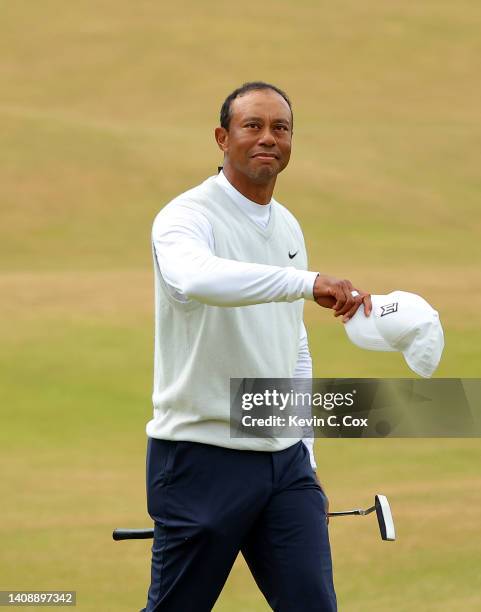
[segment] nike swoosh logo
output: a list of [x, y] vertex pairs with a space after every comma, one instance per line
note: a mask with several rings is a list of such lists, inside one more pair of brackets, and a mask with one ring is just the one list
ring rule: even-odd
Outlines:
[[290, 250], [288, 254], [288, 255], [290, 259], [293, 259], [298, 253], [298, 251], [297, 251], [293, 254], [291, 254]]

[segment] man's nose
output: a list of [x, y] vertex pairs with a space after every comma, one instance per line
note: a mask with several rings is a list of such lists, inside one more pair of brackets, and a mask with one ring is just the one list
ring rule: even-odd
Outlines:
[[270, 128], [266, 126], [262, 131], [260, 134], [259, 140], [259, 144], [266, 146], [274, 146], [276, 143], [275, 137]]

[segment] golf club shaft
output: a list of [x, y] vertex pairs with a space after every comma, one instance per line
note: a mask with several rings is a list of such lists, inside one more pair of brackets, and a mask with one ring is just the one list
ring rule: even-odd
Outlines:
[[114, 540], [141, 539], [146, 539], [153, 538], [154, 532], [154, 528], [148, 528], [144, 529], [114, 529], [112, 536]]
[[355, 515], [359, 515], [363, 516], [369, 514], [375, 510], [377, 508], [374, 506], [371, 507], [365, 510], [361, 509], [358, 509], [346, 511], [332, 512], [328, 513], [328, 517], [338, 516]]
[[[153, 538], [154, 532], [153, 528], [147, 528], [143, 529], [114, 529], [112, 536], [115, 541], [133, 539], [146, 539]], [[374, 506], [366, 510], [359, 509], [337, 512], [329, 512], [328, 515], [330, 517], [352, 515], [365, 515], [375, 510], [375, 506]]]

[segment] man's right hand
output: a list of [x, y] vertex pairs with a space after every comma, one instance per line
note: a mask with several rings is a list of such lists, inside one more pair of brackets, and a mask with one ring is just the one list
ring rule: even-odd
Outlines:
[[314, 471], [314, 475], [317, 482], [325, 499], [325, 505], [326, 523], [329, 524], [329, 499], [326, 494], [324, 489], [317, 475], [316, 471]]
[[[313, 289], [313, 293], [316, 303], [323, 307], [333, 309], [335, 317], [342, 316], [344, 324], [354, 315], [361, 304], [364, 304], [364, 312], [367, 317], [371, 313], [372, 307], [370, 295], [360, 289], [354, 287], [350, 281], [345, 279], [341, 280], [334, 277], [319, 274], [316, 278]], [[353, 296], [352, 292], [359, 294]]]

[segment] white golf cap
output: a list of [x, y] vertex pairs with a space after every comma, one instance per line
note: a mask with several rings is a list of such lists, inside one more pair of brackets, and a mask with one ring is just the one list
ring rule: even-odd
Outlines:
[[428, 378], [433, 374], [439, 363], [444, 346], [444, 336], [438, 313], [421, 297], [412, 293], [401, 291], [394, 291], [386, 295], [371, 295], [373, 309], [369, 317], [365, 316], [362, 304], [355, 315], [344, 325], [349, 338], [353, 343], [361, 348], [380, 351], [401, 351], [409, 367], [419, 375]]

